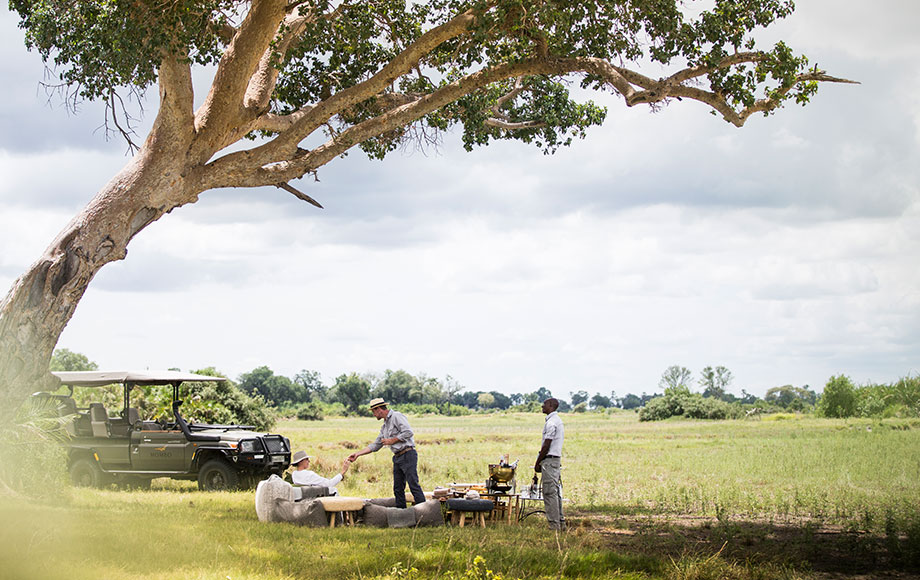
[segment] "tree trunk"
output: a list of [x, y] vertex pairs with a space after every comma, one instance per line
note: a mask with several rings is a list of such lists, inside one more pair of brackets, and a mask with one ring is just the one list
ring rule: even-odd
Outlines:
[[0, 421], [10, 419], [24, 399], [32, 392], [55, 387], [56, 381], [49, 373], [49, 361], [60, 336], [92, 279], [105, 264], [125, 258], [129, 241], [142, 229], [172, 209], [196, 199], [196, 194], [186, 191], [175, 156], [154, 147], [155, 139], [149, 139], [138, 155], [96, 195], [94, 199], [71, 221], [27, 272], [14, 282], [8, 294], [0, 304]]

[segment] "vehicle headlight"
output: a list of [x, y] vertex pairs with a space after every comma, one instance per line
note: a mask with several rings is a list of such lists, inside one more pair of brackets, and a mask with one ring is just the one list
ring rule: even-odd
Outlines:
[[239, 449], [240, 453], [256, 453], [257, 451], [261, 451], [260, 447], [261, 447], [256, 439], [241, 440], [239, 444]]

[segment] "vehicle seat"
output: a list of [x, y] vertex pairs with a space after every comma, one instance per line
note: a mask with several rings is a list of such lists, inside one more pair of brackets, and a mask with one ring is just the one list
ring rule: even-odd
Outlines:
[[101, 403], [92, 403], [89, 405], [90, 417], [90, 422], [92, 430], [92, 435], [95, 437], [109, 437], [109, 421], [107, 413], [104, 407]]
[[90, 421], [90, 417], [88, 412], [81, 412], [74, 417], [72, 422], [73, 434], [75, 436], [91, 436], [92, 432]]
[[59, 399], [58, 408], [59, 416], [63, 417], [69, 415], [77, 413], [76, 402], [72, 397], [63, 397]]
[[140, 415], [138, 409], [129, 407], [127, 410], [127, 414], [126, 417], [129, 428], [133, 428], [135, 424], [140, 421]]

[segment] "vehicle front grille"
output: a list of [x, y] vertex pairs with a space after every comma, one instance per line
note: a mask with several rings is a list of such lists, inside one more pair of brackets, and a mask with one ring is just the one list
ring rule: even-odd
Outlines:
[[281, 453], [286, 452], [285, 445], [283, 439], [279, 436], [270, 436], [262, 438], [269, 453]]

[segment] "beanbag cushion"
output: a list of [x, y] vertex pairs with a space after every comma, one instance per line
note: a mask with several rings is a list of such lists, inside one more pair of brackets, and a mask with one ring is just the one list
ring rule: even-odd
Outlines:
[[420, 527], [433, 526], [441, 526], [445, 524], [440, 501], [436, 500], [429, 500], [424, 503], [415, 505], [411, 508], [415, 513], [416, 521], [416, 525]]
[[376, 527], [387, 527], [387, 507], [382, 506], [369, 502], [365, 502], [363, 513], [364, 523], [369, 526]]
[[315, 527], [327, 525], [326, 514], [321, 503], [314, 500], [294, 501], [295, 492], [292, 486], [276, 475], [273, 475], [258, 484], [255, 496], [255, 506], [258, 518], [263, 522], [285, 522]]
[[387, 525], [391, 528], [402, 528], [415, 527], [416, 523], [416, 515], [413, 508], [399, 508], [393, 507], [391, 508], [385, 508], [387, 511]]
[[391, 496], [392, 497], [380, 498], [374, 498], [366, 500], [366, 504], [369, 503], [373, 505], [387, 507], [395, 507], [395, 498]]

